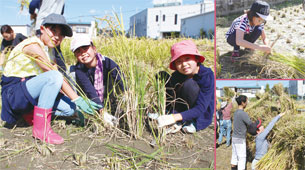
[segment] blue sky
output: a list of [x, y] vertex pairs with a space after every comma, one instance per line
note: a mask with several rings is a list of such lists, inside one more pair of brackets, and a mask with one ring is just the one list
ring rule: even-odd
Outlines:
[[[152, 0], [65, 0], [65, 11], [64, 15], [68, 22], [89, 22], [94, 20], [94, 16], [101, 18], [107, 15], [112, 15], [112, 11], [114, 10], [118, 12], [122, 11], [125, 29], [129, 28], [129, 17], [147, 8], [153, 7]], [[8, 24], [11, 25], [22, 25], [26, 24], [31, 25], [30, 16], [27, 8], [20, 12], [20, 5], [18, 4], [18, 0], [0, 0], [0, 25]], [[182, 4], [194, 4], [200, 2], [200, 0], [184, 0]]]
[[274, 84], [281, 83], [282, 83], [284, 87], [288, 87], [289, 83], [289, 80], [217, 80], [216, 83], [216, 87], [223, 88], [221, 87], [228, 86], [261, 86], [266, 86], [266, 84], [269, 84], [270, 88], [272, 88]]

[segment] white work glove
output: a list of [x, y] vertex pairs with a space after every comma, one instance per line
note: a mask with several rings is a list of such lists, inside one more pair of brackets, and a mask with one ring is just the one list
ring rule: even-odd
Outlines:
[[148, 113], [148, 118], [153, 119], [151, 120], [155, 120], [159, 117], [159, 113]]
[[171, 115], [162, 115], [157, 118], [158, 123], [158, 127], [160, 128], [165, 126], [174, 124], [176, 122], [173, 114], [169, 114]]
[[173, 133], [171, 134], [176, 133], [181, 130], [182, 126], [182, 124], [177, 125], [179, 124], [175, 124], [170, 127], [171, 128], [166, 129], [165, 133], [166, 131], [166, 134]]
[[109, 124], [111, 126], [113, 126], [117, 124], [118, 123], [118, 119], [114, 116], [104, 111], [103, 116], [104, 123]]

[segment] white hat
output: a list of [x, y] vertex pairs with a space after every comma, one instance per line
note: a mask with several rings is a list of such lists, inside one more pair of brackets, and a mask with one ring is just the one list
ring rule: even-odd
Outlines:
[[271, 15], [263, 15], [259, 13], [256, 12], [257, 15], [266, 21], [272, 21], [273, 19]]
[[222, 110], [225, 106], [226, 108], [227, 102], [228, 101], [223, 101], [225, 102], [221, 102], [221, 108]]
[[84, 35], [76, 35], [74, 36], [73, 36], [70, 47], [71, 51], [73, 52], [78, 48], [83, 46], [87, 46], [91, 44], [92, 41], [91, 40], [88, 36]]

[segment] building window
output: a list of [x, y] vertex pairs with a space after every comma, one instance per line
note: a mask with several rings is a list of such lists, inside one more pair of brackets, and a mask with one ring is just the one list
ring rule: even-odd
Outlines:
[[163, 21], [165, 21], [165, 15], [163, 15]]
[[305, 84], [305, 80], [303, 80], [303, 84]]
[[86, 33], [86, 28], [82, 27], [77, 27], [76, 29], [76, 33]]
[[156, 22], [158, 22], [158, 15], [156, 15]]
[[175, 19], [174, 24], [177, 25], [177, 17], [178, 17], [176, 13], [175, 15]]

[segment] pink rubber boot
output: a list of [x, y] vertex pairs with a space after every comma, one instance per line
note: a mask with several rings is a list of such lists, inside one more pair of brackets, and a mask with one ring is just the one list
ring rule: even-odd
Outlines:
[[32, 132], [33, 136], [34, 137], [51, 144], [62, 144], [64, 141], [64, 139], [53, 131], [51, 128], [51, 116], [52, 108], [50, 109], [45, 109], [35, 106], [34, 109], [33, 124], [33, 128]]

